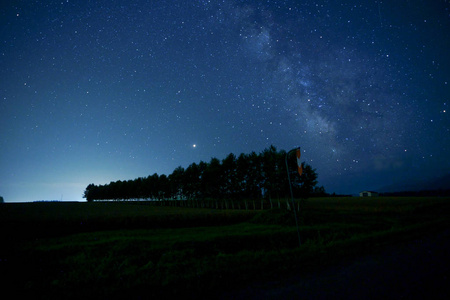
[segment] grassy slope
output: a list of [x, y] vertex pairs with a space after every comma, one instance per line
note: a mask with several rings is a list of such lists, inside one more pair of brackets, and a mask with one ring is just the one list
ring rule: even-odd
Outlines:
[[148, 295], [154, 296], [183, 293], [208, 293], [247, 284], [250, 280], [257, 280], [301, 270], [305, 272], [353, 256], [373, 251], [387, 244], [395, 243], [449, 227], [450, 200], [446, 198], [380, 198], [367, 200], [357, 198], [337, 199], [312, 199], [303, 203], [300, 215], [302, 247], [298, 247], [298, 242], [292, 214], [284, 210], [274, 210], [257, 213], [241, 211], [162, 207], [125, 203], [44, 203], [0, 206], [0, 212], [3, 228], [9, 228], [2, 239], [9, 241], [2, 254], [2, 273], [8, 274], [8, 287], [51, 298], [66, 294], [75, 297], [93, 297], [123, 294], [127, 296]]

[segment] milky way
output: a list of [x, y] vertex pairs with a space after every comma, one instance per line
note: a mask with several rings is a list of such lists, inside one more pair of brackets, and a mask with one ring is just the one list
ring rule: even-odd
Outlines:
[[395, 183], [436, 177], [449, 173], [450, 124], [448, 114], [450, 69], [449, 46], [450, 10], [446, 1], [248, 1], [71, 1], [12, 2], [1, 7], [0, 98], [0, 194], [7, 201], [24, 201], [57, 199], [80, 200], [85, 187], [90, 183], [100, 184], [157, 174], [170, 174], [175, 168], [215, 157], [222, 159], [229, 153], [259, 152], [271, 145], [286, 150], [301, 145], [303, 159], [317, 170], [320, 184], [329, 192], [356, 193], [362, 189], [378, 189]]

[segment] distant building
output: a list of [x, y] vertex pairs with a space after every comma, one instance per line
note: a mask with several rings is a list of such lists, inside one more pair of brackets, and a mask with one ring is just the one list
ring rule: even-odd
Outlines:
[[380, 195], [376, 192], [372, 191], [363, 191], [359, 193], [360, 197], [377, 197]]

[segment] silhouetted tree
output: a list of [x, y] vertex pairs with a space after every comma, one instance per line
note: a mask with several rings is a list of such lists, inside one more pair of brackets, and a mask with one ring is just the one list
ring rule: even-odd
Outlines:
[[156, 199], [158, 198], [159, 194], [158, 181], [159, 183], [159, 177], [157, 173], [155, 173], [151, 176], [147, 177], [145, 184], [146, 186], [147, 193], [149, 198]]
[[168, 177], [166, 175], [162, 174], [159, 178], [158, 182], [159, 192], [159, 199], [166, 199], [170, 197], [170, 186]]
[[245, 187], [246, 193], [249, 197], [255, 199], [260, 198], [263, 179], [261, 164], [261, 157], [254, 152], [251, 152], [248, 156], [249, 163], [249, 167], [247, 171], [248, 173], [247, 179]]
[[89, 184], [84, 192], [83, 198], [84, 198], [88, 201], [86, 202], [91, 202], [97, 199], [98, 195], [96, 195], [96, 193], [97, 187], [93, 184]]
[[221, 198], [222, 196], [221, 192], [222, 176], [221, 163], [219, 159], [213, 157], [207, 165], [201, 177], [202, 187], [203, 196], [212, 198], [215, 197]]
[[225, 197], [231, 198], [235, 198], [238, 192], [239, 188], [237, 183], [238, 177], [236, 176], [237, 171], [237, 167], [236, 156], [231, 153], [222, 161], [222, 182], [221, 184], [222, 188], [222, 192]]
[[248, 155], [243, 153], [241, 153], [237, 159], [236, 164], [236, 171], [235, 175], [236, 179], [236, 195], [238, 198], [242, 198], [246, 196], [246, 187], [249, 175], [247, 171], [249, 168], [250, 163], [249, 165]]
[[327, 194], [324, 187], [322, 186], [318, 187], [315, 187], [314, 190], [313, 194], [310, 196], [319, 197], [325, 197], [330, 195], [328, 194]]
[[185, 172], [184, 168], [180, 166], [179, 166], [170, 174], [168, 178], [170, 183], [171, 194], [176, 198], [181, 198], [183, 197], [184, 183], [183, 177]]
[[200, 177], [201, 175], [199, 166], [195, 163], [193, 163], [187, 167], [184, 173], [183, 179], [184, 177], [183, 183], [185, 196], [189, 199], [195, 198], [199, 195], [200, 185]]
[[269, 148], [264, 150], [261, 155], [262, 173], [263, 180], [262, 181], [262, 186], [264, 189], [267, 196], [270, 200], [278, 183], [277, 176], [281, 175], [277, 173], [277, 152], [275, 146], [270, 146]]
[[286, 151], [282, 150], [278, 152], [277, 151], [276, 168], [276, 179], [275, 190], [274, 190], [278, 198], [279, 197], [284, 197], [288, 196], [289, 191], [286, 187], [288, 186], [288, 179], [287, 177], [285, 161]]
[[302, 163], [303, 169], [303, 173], [301, 177], [300, 175], [300, 180], [301, 184], [299, 190], [300, 196], [304, 198], [305, 198], [309, 197], [311, 193], [313, 193], [315, 187], [318, 182], [317, 183], [317, 178], [318, 176], [315, 169], [314, 169], [309, 165]]

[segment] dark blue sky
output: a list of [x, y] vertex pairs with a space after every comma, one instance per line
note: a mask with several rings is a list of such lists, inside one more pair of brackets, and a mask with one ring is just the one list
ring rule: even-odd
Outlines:
[[377, 189], [394, 183], [433, 178], [450, 172], [450, 124], [449, 119], [450, 83], [450, 13], [448, 1], [235, 1], [73, 1], [7, 1], [0, 9], [0, 192], [7, 202], [59, 199], [79, 201], [88, 183], [100, 184], [157, 174], [170, 174], [175, 168], [215, 157], [222, 159], [228, 154], [259, 152], [273, 144], [278, 149], [289, 150], [297, 145], [302, 147], [302, 159], [318, 171], [320, 184], [329, 192], [356, 193], [363, 189]]

